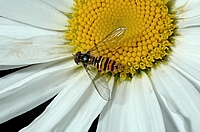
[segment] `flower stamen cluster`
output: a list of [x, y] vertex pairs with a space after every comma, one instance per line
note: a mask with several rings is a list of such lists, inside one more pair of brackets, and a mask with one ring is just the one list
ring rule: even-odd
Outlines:
[[82, 51], [86, 51], [90, 50], [93, 46], [98, 44], [105, 36], [115, 29], [122, 26], [128, 28], [125, 34], [120, 42], [121, 47], [117, 51], [105, 54], [103, 50], [99, 52], [99, 55], [104, 54], [108, 57], [120, 64], [123, 68], [119, 71], [120, 77], [124, 79], [134, 76], [137, 72], [141, 70], [146, 71], [153, 67], [155, 63], [165, 60], [168, 56], [170, 52], [170, 47], [173, 44], [169, 42], [169, 37], [173, 34], [173, 30], [177, 27], [173, 23], [174, 15], [169, 13], [169, 9], [167, 6], [168, 0], [75, 0], [76, 4], [74, 13], [71, 15], [69, 30], [66, 36], [68, 40], [71, 40], [70, 44], [76, 46], [77, 48], [75, 52]]

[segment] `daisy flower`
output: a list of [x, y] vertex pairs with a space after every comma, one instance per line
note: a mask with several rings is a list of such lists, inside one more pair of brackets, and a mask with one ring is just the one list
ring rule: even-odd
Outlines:
[[[199, 40], [200, 26], [200, 12], [199, 14], [200, 1], [196, 0], [175, 0], [173, 1], [163, 0], [65, 0], [0, 0], [0, 69], [5, 71], [11, 69], [23, 67], [24, 68], [0, 78], [0, 123], [5, 122], [34, 108], [51, 98], [56, 96], [41, 115], [36, 118], [31, 124], [19, 131], [22, 132], [42, 132], [55, 131], [60, 132], [83, 131], [87, 131], [95, 118], [100, 114], [97, 130], [99, 132], [118, 132], [125, 131], [129, 132], [133, 131], [140, 132], [198, 132], [200, 129], [200, 97], [199, 93], [200, 89], [200, 57], [199, 53], [200, 49]], [[111, 93], [111, 97], [109, 101], [104, 100], [95, 89], [86, 71], [83, 66], [75, 64], [73, 55], [79, 51], [83, 53], [88, 51], [93, 47], [99, 44], [110, 32], [120, 27], [125, 27], [126, 31], [119, 43], [120, 47], [114, 52], [109, 52], [105, 54], [106, 44], [103, 48], [98, 48], [98, 56], [103, 55], [118, 63], [121, 67], [117, 72], [106, 72], [105, 75], [111, 77], [108, 83]]]

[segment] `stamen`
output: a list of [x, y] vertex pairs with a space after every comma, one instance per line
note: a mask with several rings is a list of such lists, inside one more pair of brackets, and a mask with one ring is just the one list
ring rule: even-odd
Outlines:
[[122, 66], [122, 70], [119, 70], [118, 73], [113, 74], [120, 74], [121, 79], [126, 79], [134, 76], [139, 71], [147, 71], [155, 65], [166, 60], [170, 52], [170, 47], [173, 44], [169, 41], [169, 37], [173, 34], [173, 30], [177, 27], [173, 23], [174, 15], [169, 13], [169, 9], [167, 6], [168, 0], [114, 0], [75, 0], [75, 9], [69, 21], [70, 25], [66, 37], [69, 40], [71, 40], [70, 44], [77, 47], [75, 53], [79, 51], [84, 52], [89, 50], [96, 45], [106, 36], [115, 29], [119, 27], [126, 27], [127, 30], [121, 41], [119, 42], [121, 46], [120, 48], [111, 52], [111, 50], [105, 50], [111, 47], [99, 47], [97, 51], [97, 55], [103, 55], [110, 58], [115, 61]]

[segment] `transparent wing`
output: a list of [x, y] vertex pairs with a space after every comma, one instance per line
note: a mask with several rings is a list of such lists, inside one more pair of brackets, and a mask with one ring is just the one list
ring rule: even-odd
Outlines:
[[99, 72], [97, 72], [90, 70], [86, 69], [87, 72], [96, 90], [99, 94], [104, 100], [109, 101], [110, 99], [110, 90], [108, 86], [108, 82], [104, 76], [101, 76]]
[[126, 28], [124, 27], [121, 27], [117, 28], [106, 36], [102, 41], [95, 46], [93, 47], [89, 50], [90, 54], [94, 55], [99, 54], [97, 53], [103, 50], [105, 54], [106, 53], [112, 52], [120, 48], [121, 47], [120, 43], [119, 43], [122, 38], [123, 37], [126, 30]]

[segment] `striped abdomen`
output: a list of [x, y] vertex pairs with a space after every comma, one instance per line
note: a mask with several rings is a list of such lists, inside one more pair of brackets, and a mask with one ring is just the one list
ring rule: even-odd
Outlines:
[[114, 71], [118, 70], [119, 66], [116, 61], [114, 61], [109, 58], [101, 56], [97, 56], [99, 57], [91, 57], [91, 61], [90, 64], [94, 66], [97, 70], [108, 71]]

